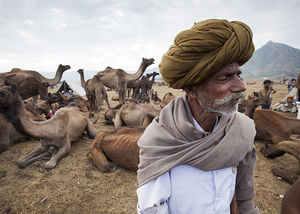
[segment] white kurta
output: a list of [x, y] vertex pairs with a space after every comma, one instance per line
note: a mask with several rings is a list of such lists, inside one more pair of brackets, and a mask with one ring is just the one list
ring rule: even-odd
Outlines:
[[[138, 203], [137, 208], [139, 213], [148, 214], [152, 213], [161, 214], [169, 213], [174, 214], [197, 214], [201, 213], [208, 214], [230, 214], [230, 204], [234, 195], [236, 176], [236, 167], [232, 167], [210, 171], [203, 171], [190, 165], [181, 165], [174, 168], [137, 189]], [[203, 130], [194, 119], [195, 127], [200, 130], [203, 131]]]

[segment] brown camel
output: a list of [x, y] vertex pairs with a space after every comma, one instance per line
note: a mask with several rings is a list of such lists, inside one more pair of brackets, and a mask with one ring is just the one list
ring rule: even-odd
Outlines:
[[[0, 111], [0, 152], [2, 152], [8, 149], [10, 145], [11, 145], [24, 141], [30, 140], [32, 137], [26, 134], [19, 133], [11, 123], [7, 121], [1, 113], [1, 108]], [[44, 121], [45, 119], [44, 117], [34, 112], [25, 110], [26, 116], [32, 120], [37, 121]], [[0, 96], [1, 98], [1, 94]]]
[[124, 105], [117, 111], [113, 121], [114, 123], [115, 129], [117, 129], [124, 125], [130, 127], [137, 127], [146, 126], [149, 124], [145, 124], [145, 119], [146, 121], [148, 116], [153, 118], [157, 116], [159, 116], [160, 110], [156, 109], [152, 104], [144, 103], [137, 103], [133, 101], [129, 103]]
[[110, 167], [107, 158], [111, 160], [114, 163], [124, 168], [136, 171], [138, 167], [139, 161], [139, 149], [137, 143], [138, 140], [144, 132], [145, 128], [136, 128], [122, 127], [112, 132], [102, 132], [98, 134], [93, 142], [90, 147], [90, 151], [88, 156], [94, 163], [100, 171], [104, 172], [108, 172]]
[[[141, 102], [146, 101], [150, 102], [151, 94], [152, 85], [153, 85], [155, 78], [155, 76], [159, 75], [159, 73], [153, 72], [154, 73], [147, 74], [141, 78], [141, 79], [138, 83], [134, 91], [133, 97], [138, 99]], [[150, 78], [152, 77], [152, 79], [150, 82]]]
[[55, 77], [53, 79], [49, 79], [41, 75], [39, 72], [30, 70], [23, 70], [18, 68], [14, 68], [9, 72], [1, 74], [0, 75], [0, 79], [4, 79], [5, 82], [7, 76], [11, 76], [12, 74], [16, 74], [16, 76], [11, 77], [12, 80], [16, 85], [27, 77], [34, 77], [44, 83], [46, 83], [46, 82], [51, 86], [58, 84], [62, 77], [64, 71], [65, 71], [71, 68], [69, 65], [64, 65], [60, 64], [57, 69]]
[[255, 96], [250, 96], [249, 94], [248, 99], [241, 100], [238, 106], [238, 111], [242, 113], [245, 113], [249, 118], [253, 119], [254, 113], [255, 110], [258, 106], [263, 105], [266, 103], [266, 100], [263, 98]]
[[[71, 97], [61, 94], [63, 93], [58, 92], [56, 93], [51, 94], [50, 93], [48, 102], [51, 106], [52, 110], [56, 110], [62, 107], [64, 107], [68, 105], [68, 104], [72, 102], [76, 103], [80, 110], [80, 111], [85, 112], [89, 111], [88, 110], [88, 101], [80, 96], [76, 95], [74, 95]], [[53, 106], [55, 106], [55, 109], [53, 109]], [[54, 114], [54, 111], [53, 112]]]
[[116, 113], [122, 106], [120, 103], [119, 105], [110, 108], [105, 112], [104, 117], [106, 123], [114, 125], [114, 120]]
[[12, 123], [19, 132], [24, 133], [33, 137], [41, 139], [41, 144], [25, 157], [18, 160], [18, 167], [23, 168], [35, 161], [51, 156], [53, 154], [49, 147], [54, 147], [53, 157], [46, 163], [45, 168], [47, 169], [51, 169], [55, 167], [58, 161], [69, 153], [71, 148], [71, 142], [78, 140], [86, 130], [89, 137], [94, 138], [96, 135], [96, 129], [89, 120], [82, 115], [77, 107], [72, 105], [72, 103], [67, 107], [59, 109], [53, 117], [47, 121], [37, 122], [33, 121], [25, 115], [25, 109], [19, 94], [18, 94], [15, 86], [2, 86], [0, 89], [0, 110], [4, 115], [5, 119]]
[[290, 136], [293, 134], [300, 134], [300, 121], [295, 118], [288, 117], [281, 114], [272, 110], [267, 109], [264, 109], [260, 110], [256, 110], [254, 113], [254, 117], [253, 117], [257, 133], [256, 134], [256, 139], [265, 140], [269, 140], [274, 144], [276, 144], [282, 141], [294, 140], [294, 138]]
[[[268, 158], [272, 158], [272, 159], [283, 155], [287, 153], [293, 156], [298, 160], [299, 166], [299, 171], [300, 169], [300, 141], [282, 141], [275, 145], [270, 145], [270, 144], [263, 147], [262, 147], [260, 151], [264, 154], [264, 156]], [[299, 175], [296, 175], [291, 173], [284, 169], [278, 168], [273, 168], [272, 170], [273, 174], [284, 179], [285, 180], [289, 183], [292, 184], [298, 179]]]
[[282, 202], [281, 210], [281, 214], [299, 214], [300, 212], [300, 205], [299, 201], [300, 197], [300, 177], [288, 190], [285, 194], [283, 199]]
[[167, 92], [169, 93], [166, 93], [162, 99], [161, 104], [160, 105], [161, 109], [165, 107], [169, 102], [175, 98], [175, 97], [171, 92]]
[[154, 63], [154, 59], [152, 58], [149, 59], [143, 58], [140, 66], [138, 70], [135, 74], [130, 74], [121, 69], [114, 69], [110, 67], [108, 67], [103, 71], [97, 73], [96, 75], [106, 87], [113, 89], [114, 89], [119, 92], [119, 100], [120, 104], [124, 104], [125, 102], [126, 97], [127, 85], [128, 81], [135, 80], [139, 79], [145, 71], [148, 66]]
[[96, 113], [96, 118], [94, 122], [95, 124], [97, 121], [99, 116], [99, 112], [101, 108], [102, 98], [106, 101], [108, 108], [110, 108], [110, 107], [107, 94], [105, 88], [103, 84], [100, 80], [97, 75], [95, 75], [90, 79], [85, 82], [83, 69], [79, 69], [78, 72], [80, 74], [81, 82], [82, 87], [84, 88], [89, 102], [89, 110], [90, 112], [89, 117], [92, 117], [94, 112]]

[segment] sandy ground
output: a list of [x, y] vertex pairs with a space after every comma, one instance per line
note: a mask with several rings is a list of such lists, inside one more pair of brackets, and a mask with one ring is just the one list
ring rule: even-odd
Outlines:
[[[121, 168], [114, 169], [107, 173], [101, 173], [87, 157], [88, 148], [93, 140], [84, 138], [73, 144], [70, 154], [58, 163], [55, 169], [48, 171], [44, 168], [45, 161], [37, 162], [23, 169], [19, 169], [16, 164], [17, 160], [35, 148], [40, 143], [37, 141], [29, 141], [20, 143], [12, 146], [6, 151], [0, 154], [0, 211], [7, 207], [11, 208], [10, 213], [62, 213], [66, 214], [83, 213], [129, 213], [136, 213], [136, 205], [137, 201], [136, 192], [137, 187], [136, 172], [131, 171]], [[295, 158], [287, 154], [272, 160], [266, 158], [258, 151], [263, 145], [263, 141], [255, 141], [257, 149], [257, 163], [255, 169], [255, 186], [256, 194], [255, 201], [262, 214], [274, 214], [279, 213], [282, 197], [290, 185], [274, 176], [271, 172], [271, 167], [278, 166], [296, 172], [298, 168], [298, 163]], [[103, 115], [107, 106], [103, 105], [104, 110], [101, 111], [100, 120], [96, 125], [98, 132], [113, 130], [113, 126], [104, 124]], [[278, 90], [273, 99], [273, 104], [283, 98], [287, 94], [287, 89], [285, 85], [277, 85], [273, 86]], [[162, 98], [165, 93], [170, 91], [175, 95], [182, 95], [183, 91], [171, 89], [165, 86], [159, 87], [155, 85], [154, 90], [158, 91], [158, 95]], [[262, 86], [262, 80], [245, 80], [245, 84], [248, 81], [256, 81], [256, 85], [247, 85], [247, 93], [250, 94], [254, 91], [258, 91]], [[110, 98], [116, 92], [108, 92]], [[112, 106], [117, 105], [117, 102], [110, 101]], [[296, 113], [290, 116], [296, 117]]]

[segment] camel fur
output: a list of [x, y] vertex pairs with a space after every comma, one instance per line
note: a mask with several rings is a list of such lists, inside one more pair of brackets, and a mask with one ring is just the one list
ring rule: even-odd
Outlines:
[[294, 138], [290, 136], [293, 134], [300, 134], [300, 121], [295, 118], [288, 117], [281, 114], [272, 110], [266, 109], [260, 109], [262, 110], [257, 110], [254, 112], [254, 116], [253, 118], [255, 125], [257, 133], [256, 134], [256, 139], [264, 140], [268, 140], [275, 144], [280, 143], [278, 142], [285, 141], [294, 140]]
[[[262, 147], [260, 151], [264, 154], [264, 156], [268, 158], [272, 158], [272, 159], [283, 155], [287, 153], [293, 156], [298, 160], [299, 166], [299, 172], [300, 170], [300, 141], [282, 141], [275, 145], [270, 145], [270, 144], [263, 147]], [[284, 169], [278, 168], [273, 168], [272, 171], [275, 176], [280, 177], [287, 181], [288, 183], [292, 184], [298, 179], [299, 175], [293, 174]]]
[[130, 127], [140, 127], [144, 126], [145, 128], [148, 124], [147, 123], [149, 117], [153, 118], [160, 115], [160, 110], [156, 109], [152, 104], [144, 103], [137, 103], [133, 101], [129, 103], [124, 105], [117, 111], [113, 121], [114, 123], [115, 129], [117, 129], [124, 125]]
[[170, 92], [169, 92], [167, 93], [166, 93], [162, 99], [160, 106], [162, 110], [171, 100], [172, 100], [176, 97]]
[[136, 128], [122, 127], [112, 132], [102, 132], [98, 134], [93, 142], [90, 147], [90, 150], [88, 156], [94, 163], [101, 172], [107, 172], [111, 169], [109, 163], [107, 159], [109, 159], [114, 163], [118, 165], [127, 169], [136, 171], [138, 169], [139, 159], [139, 148], [137, 142], [143, 133], [145, 129], [143, 128]]
[[33, 77], [42, 82], [43, 83], [48, 83], [50, 87], [51, 86], [58, 84], [62, 77], [63, 73], [64, 72], [69, 69], [72, 68], [68, 65], [64, 65], [60, 64], [58, 67], [54, 78], [52, 79], [47, 78], [40, 74], [39, 72], [31, 70], [23, 70], [18, 68], [14, 68], [9, 72], [1, 74], [0, 75], [0, 79], [4, 80], [5, 83], [6, 77], [13, 75], [12, 74], [16, 75], [12, 77], [11, 78], [14, 84], [19, 85], [17, 84], [28, 77]]
[[148, 66], [154, 63], [154, 59], [152, 58], [149, 59], [143, 58], [140, 66], [138, 70], [135, 74], [132, 74], [128, 73], [121, 69], [114, 69], [110, 67], [108, 67], [103, 71], [97, 73], [96, 75], [104, 85], [105, 86], [109, 88], [113, 89], [119, 92], [119, 100], [120, 104], [124, 104], [125, 103], [127, 87], [127, 83], [132, 80], [136, 80], [140, 78], [145, 71]]
[[95, 123], [96, 123], [99, 117], [99, 111], [101, 110], [102, 98], [106, 101], [108, 108], [110, 108], [110, 107], [107, 94], [105, 88], [103, 84], [100, 80], [97, 75], [95, 75], [90, 79], [85, 82], [84, 77], [83, 69], [79, 69], [78, 72], [80, 75], [81, 80], [81, 84], [85, 91], [89, 102], [89, 110], [90, 112], [89, 117], [93, 117], [92, 116], [95, 111], [96, 115], [96, 118], [94, 122]]
[[299, 201], [300, 197], [300, 177], [288, 190], [285, 194], [283, 199], [282, 200], [281, 210], [281, 214], [299, 214], [300, 212], [300, 205]]
[[23, 168], [35, 161], [48, 157], [52, 154], [50, 147], [54, 147], [55, 151], [50, 159], [45, 166], [46, 169], [51, 169], [55, 167], [58, 161], [69, 153], [71, 148], [71, 142], [78, 140], [86, 130], [89, 137], [94, 138], [96, 135], [96, 129], [89, 120], [82, 115], [79, 110], [78, 107], [71, 104], [67, 107], [59, 109], [51, 119], [41, 122], [33, 121], [26, 116], [24, 106], [20, 97], [16, 90], [15, 86], [2, 86], [0, 89], [0, 111], [4, 116], [7, 121], [11, 122], [18, 131], [33, 137], [41, 139], [41, 144], [25, 157], [18, 160], [18, 167]]

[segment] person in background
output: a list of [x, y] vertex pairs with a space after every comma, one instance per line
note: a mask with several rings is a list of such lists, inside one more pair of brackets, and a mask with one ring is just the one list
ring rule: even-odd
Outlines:
[[267, 79], [265, 81], [264, 79], [263, 85], [263, 89], [261, 89], [258, 93], [259, 97], [261, 97], [265, 99], [266, 100], [266, 104], [262, 105], [261, 104], [262, 109], [270, 109], [270, 108], [272, 101], [272, 94], [275, 94], [277, 90], [273, 89], [273, 82], [271, 80]]
[[[256, 158], [256, 151], [254, 146], [255, 128], [253, 120], [237, 111], [239, 100], [245, 96], [245, 87], [240, 77], [241, 73], [240, 67], [250, 59], [255, 49], [252, 40], [252, 30], [243, 22], [214, 19], [209, 19], [194, 24], [193, 28], [180, 32], [175, 38], [174, 43], [163, 56], [159, 67], [163, 80], [171, 87], [175, 89], [183, 89], [186, 94], [172, 100], [151, 123], [137, 142], [140, 149], [140, 161], [137, 173], [137, 177], [139, 186], [137, 190], [138, 202], [137, 207], [138, 213], [148, 214], [153, 213], [191, 214], [208, 213], [229, 213], [238, 208], [240, 214], [258, 214], [259, 211], [254, 202], [254, 176], [253, 171]], [[236, 209], [229, 208], [234, 204]]]

